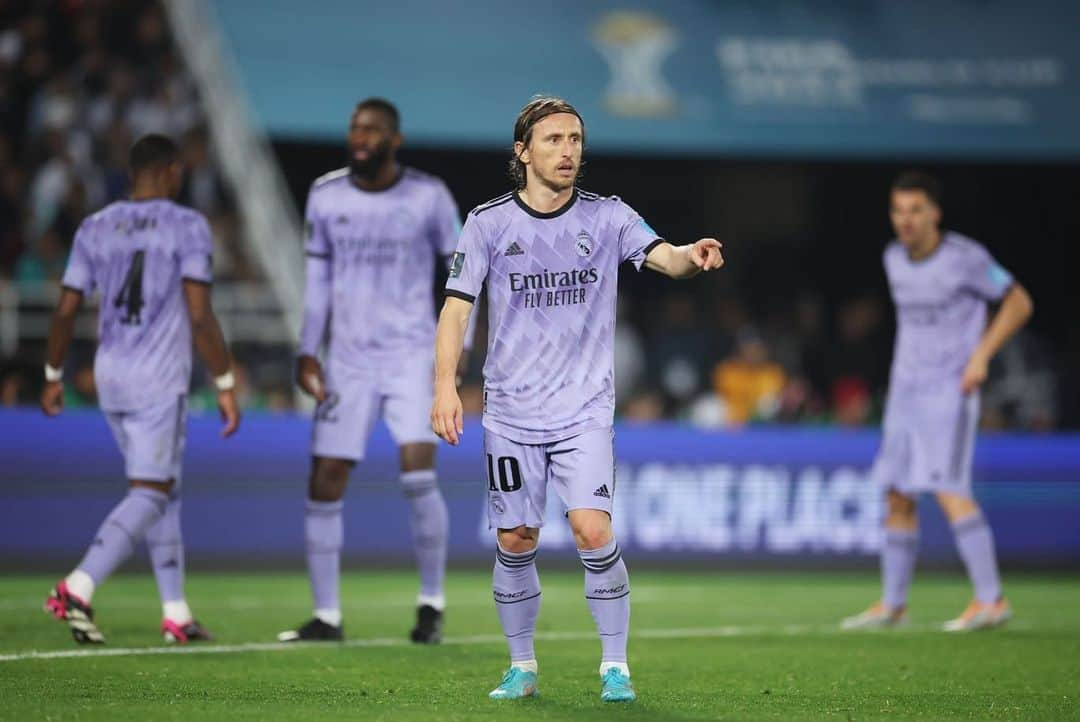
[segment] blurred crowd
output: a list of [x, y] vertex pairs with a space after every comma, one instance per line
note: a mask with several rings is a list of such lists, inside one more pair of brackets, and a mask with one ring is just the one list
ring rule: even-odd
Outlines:
[[[201, 211], [209, 218], [214, 236], [216, 278], [228, 280], [253, 280], [259, 277], [241, 242], [237, 215], [227, 188], [215, 166], [198, 94], [177, 52], [161, 5], [147, 0], [69, 0], [65, 2], [0, 2], [0, 283], [13, 284], [31, 298], [42, 284], [57, 284], [63, 273], [75, 229], [85, 216], [124, 196], [128, 187], [127, 156], [132, 141], [146, 132], [161, 132], [179, 140], [188, 172], [180, 201]], [[42, 349], [21, 347], [0, 363], [0, 398], [6, 405], [33, 395]], [[70, 384], [71, 403], [92, 399], [91, 348], [79, 347], [73, 350], [78, 370]]]
[[[62, 275], [74, 230], [83, 217], [126, 193], [126, 156], [132, 140], [145, 132], [162, 132], [180, 140], [188, 173], [181, 201], [209, 217], [215, 241], [215, 278], [225, 281], [259, 281], [259, 273], [243, 246], [235, 206], [216, 166], [198, 94], [172, 41], [162, 8], [149, 0], [69, 0], [65, 2], [6, 2], [0, 9], [0, 283], [56, 283]], [[631, 421], [676, 419], [708, 427], [768, 423], [867, 425], [880, 421], [892, 344], [892, 311], [887, 300], [869, 293], [830, 310], [813, 291], [792, 292], [782, 309], [754, 315], [734, 296], [702, 296], [676, 288], [644, 305], [622, 297], [616, 340], [616, 390], [619, 416]], [[1057, 385], [1048, 351], [1031, 332], [1025, 331], [995, 359], [984, 398], [984, 427], [1051, 430], [1057, 423]], [[250, 409], [290, 410], [299, 402], [291, 381], [291, 349], [235, 348], [241, 401]], [[43, 348], [39, 342], [0, 359], [0, 405], [33, 403], [38, 389]], [[68, 405], [93, 405], [92, 347], [87, 342], [75, 349], [67, 392]], [[480, 354], [474, 359], [462, 395], [467, 411], [480, 412]], [[204, 379], [197, 379], [193, 409], [214, 407]], [[486, 343], [481, 329], [476, 347]]]
[[[615, 349], [617, 414], [625, 421], [676, 420], [703, 427], [739, 427], [751, 424], [825, 424], [855, 427], [879, 424], [884, 407], [892, 348], [892, 306], [872, 293], [852, 298], [830, 315], [823, 301], [811, 291], [793, 295], [788, 306], [755, 318], [736, 297], [697, 296], [676, 289], [658, 300], [646, 299], [655, 313], [629, 313], [631, 297], [620, 297]], [[988, 430], [1019, 429], [1045, 432], [1056, 428], [1058, 388], [1051, 356], [1035, 335], [1025, 329], [994, 359], [983, 395], [982, 426]], [[474, 364], [462, 396], [467, 412], [479, 413], [483, 406], [478, 365]], [[476, 343], [483, 348], [482, 329]]]

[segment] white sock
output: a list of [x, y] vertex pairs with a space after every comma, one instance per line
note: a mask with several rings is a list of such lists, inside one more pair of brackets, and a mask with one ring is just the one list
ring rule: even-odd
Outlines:
[[316, 609], [314, 612], [314, 616], [325, 623], [335, 627], [340, 627], [342, 623], [342, 614], [340, 609]]
[[520, 670], [528, 672], [537, 673], [538, 669], [537, 659], [528, 660], [512, 661], [511, 663], [511, 667], [520, 669]]
[[417, 606], [429, 606], [440, 612], [444, 611], [446, 604], [444, 595], [427, 595], [420, 593], [417, 598]]
[[84, 571], [76, 569], [65, 578], [65, 582], [69, 591], [84, 602], [90, 604], [95, 588], [95, 584], [92, 578]]
[[620, 671], [625, 676], [629, 678], [630, 674], [628, 664], [624, 662], [618, 662], [602, 661], [599, 669], [599, 673], [601, 677], [610, 669], [614, 668]]
[[163, 617], [178, 624], [183, 625], [193, 621], [193, 615], [186, 601], [182, 599], [180, 600], [170, 601], [164, 602], [162, 606], [163, 612]]

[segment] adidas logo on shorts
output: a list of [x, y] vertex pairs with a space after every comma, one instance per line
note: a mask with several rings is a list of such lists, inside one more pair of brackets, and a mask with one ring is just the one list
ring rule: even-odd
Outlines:
[[512, 256], [523, 255], [524, 251], [515, 241], [508, 247], [504, 253], [504, 256]]
[[609, 499], [611, 498], [610, 493], [606, 484], [604, 484], [592, 493], [594, 496]]

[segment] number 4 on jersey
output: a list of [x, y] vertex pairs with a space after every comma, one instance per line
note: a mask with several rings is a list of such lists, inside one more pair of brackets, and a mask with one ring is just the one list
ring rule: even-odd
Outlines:
[[142, 290], [145, 250], [137, 250], [134, 255], [126, 275], [122, 286], [113, 303], [116, 308], [124, 307], [125, 311], [121, 323], [128, 325], [138, 325], [142, 323], [141, 316], [141, 311], [145, 304]]

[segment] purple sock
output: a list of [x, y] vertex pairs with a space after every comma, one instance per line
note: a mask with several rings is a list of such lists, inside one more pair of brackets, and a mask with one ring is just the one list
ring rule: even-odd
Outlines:
[[437, 483], [434, 469], [402, 473], [401, 480], [403, 489], [410, 506], [410, 523], [421, 582], [420, 596], [429, 601], [442, 600], [444, 592], [443, 585], [445, 573], [448, 539], [448, 514], [445, 501]]
[[917, 529], [908, 530], [886, 528], [881, 554], [882, 600], [891, 610], [907, 606], [908, 591], [912, 581], [918, 551], [919, 537]]
[[616, 541], [612, 539], [607, 545], [595, 550], [578, 550], [585, 572], [585, 596], [600, 636], [602, 648], [602, 662], [627, 662], [626, 654], [630, 614], [630, 590], [628, 573]]
[[536, 550], [519, 553], [508, 552], [498, 546], [493, 576], [494, 597], [501, 624], [509, 646], [511, 661], [526, 661], [535, 659], [534, 638], [536, 624], [541, 602], [541, 588], [535, 564]]
[[1002, 596], [1000, 579], [997, 564], [994, 542], [991, 530], [981, 513], [977, 512], [954, 523], [952, 527], [958, 550], [967, 570], [968, 575], [974, 587], [976, 600], [983, 603], [994, 603]]
[[145, 536], [162, 603], [184, 600], [184, 550], [181, 532], [181, 498], [175, 493], [170, 497], [162, 517], [148, 529]]
[[305, 522], [306, 556], [314, 608], [318, 611], [340, 611], [339, 591], [341, 550], [343, 543], [343, 500], [327, 502], [307, 500]]
[[89, 575], [96, 585], [100, 584], [132, 554], [137, 544], [143, 540], [149, 527], [161, 518], [168, 501], [168, 494], [143, 487], [130, 488], [125, 497], [109, 514], [99, 529], [94, 540], [77, 568]]

